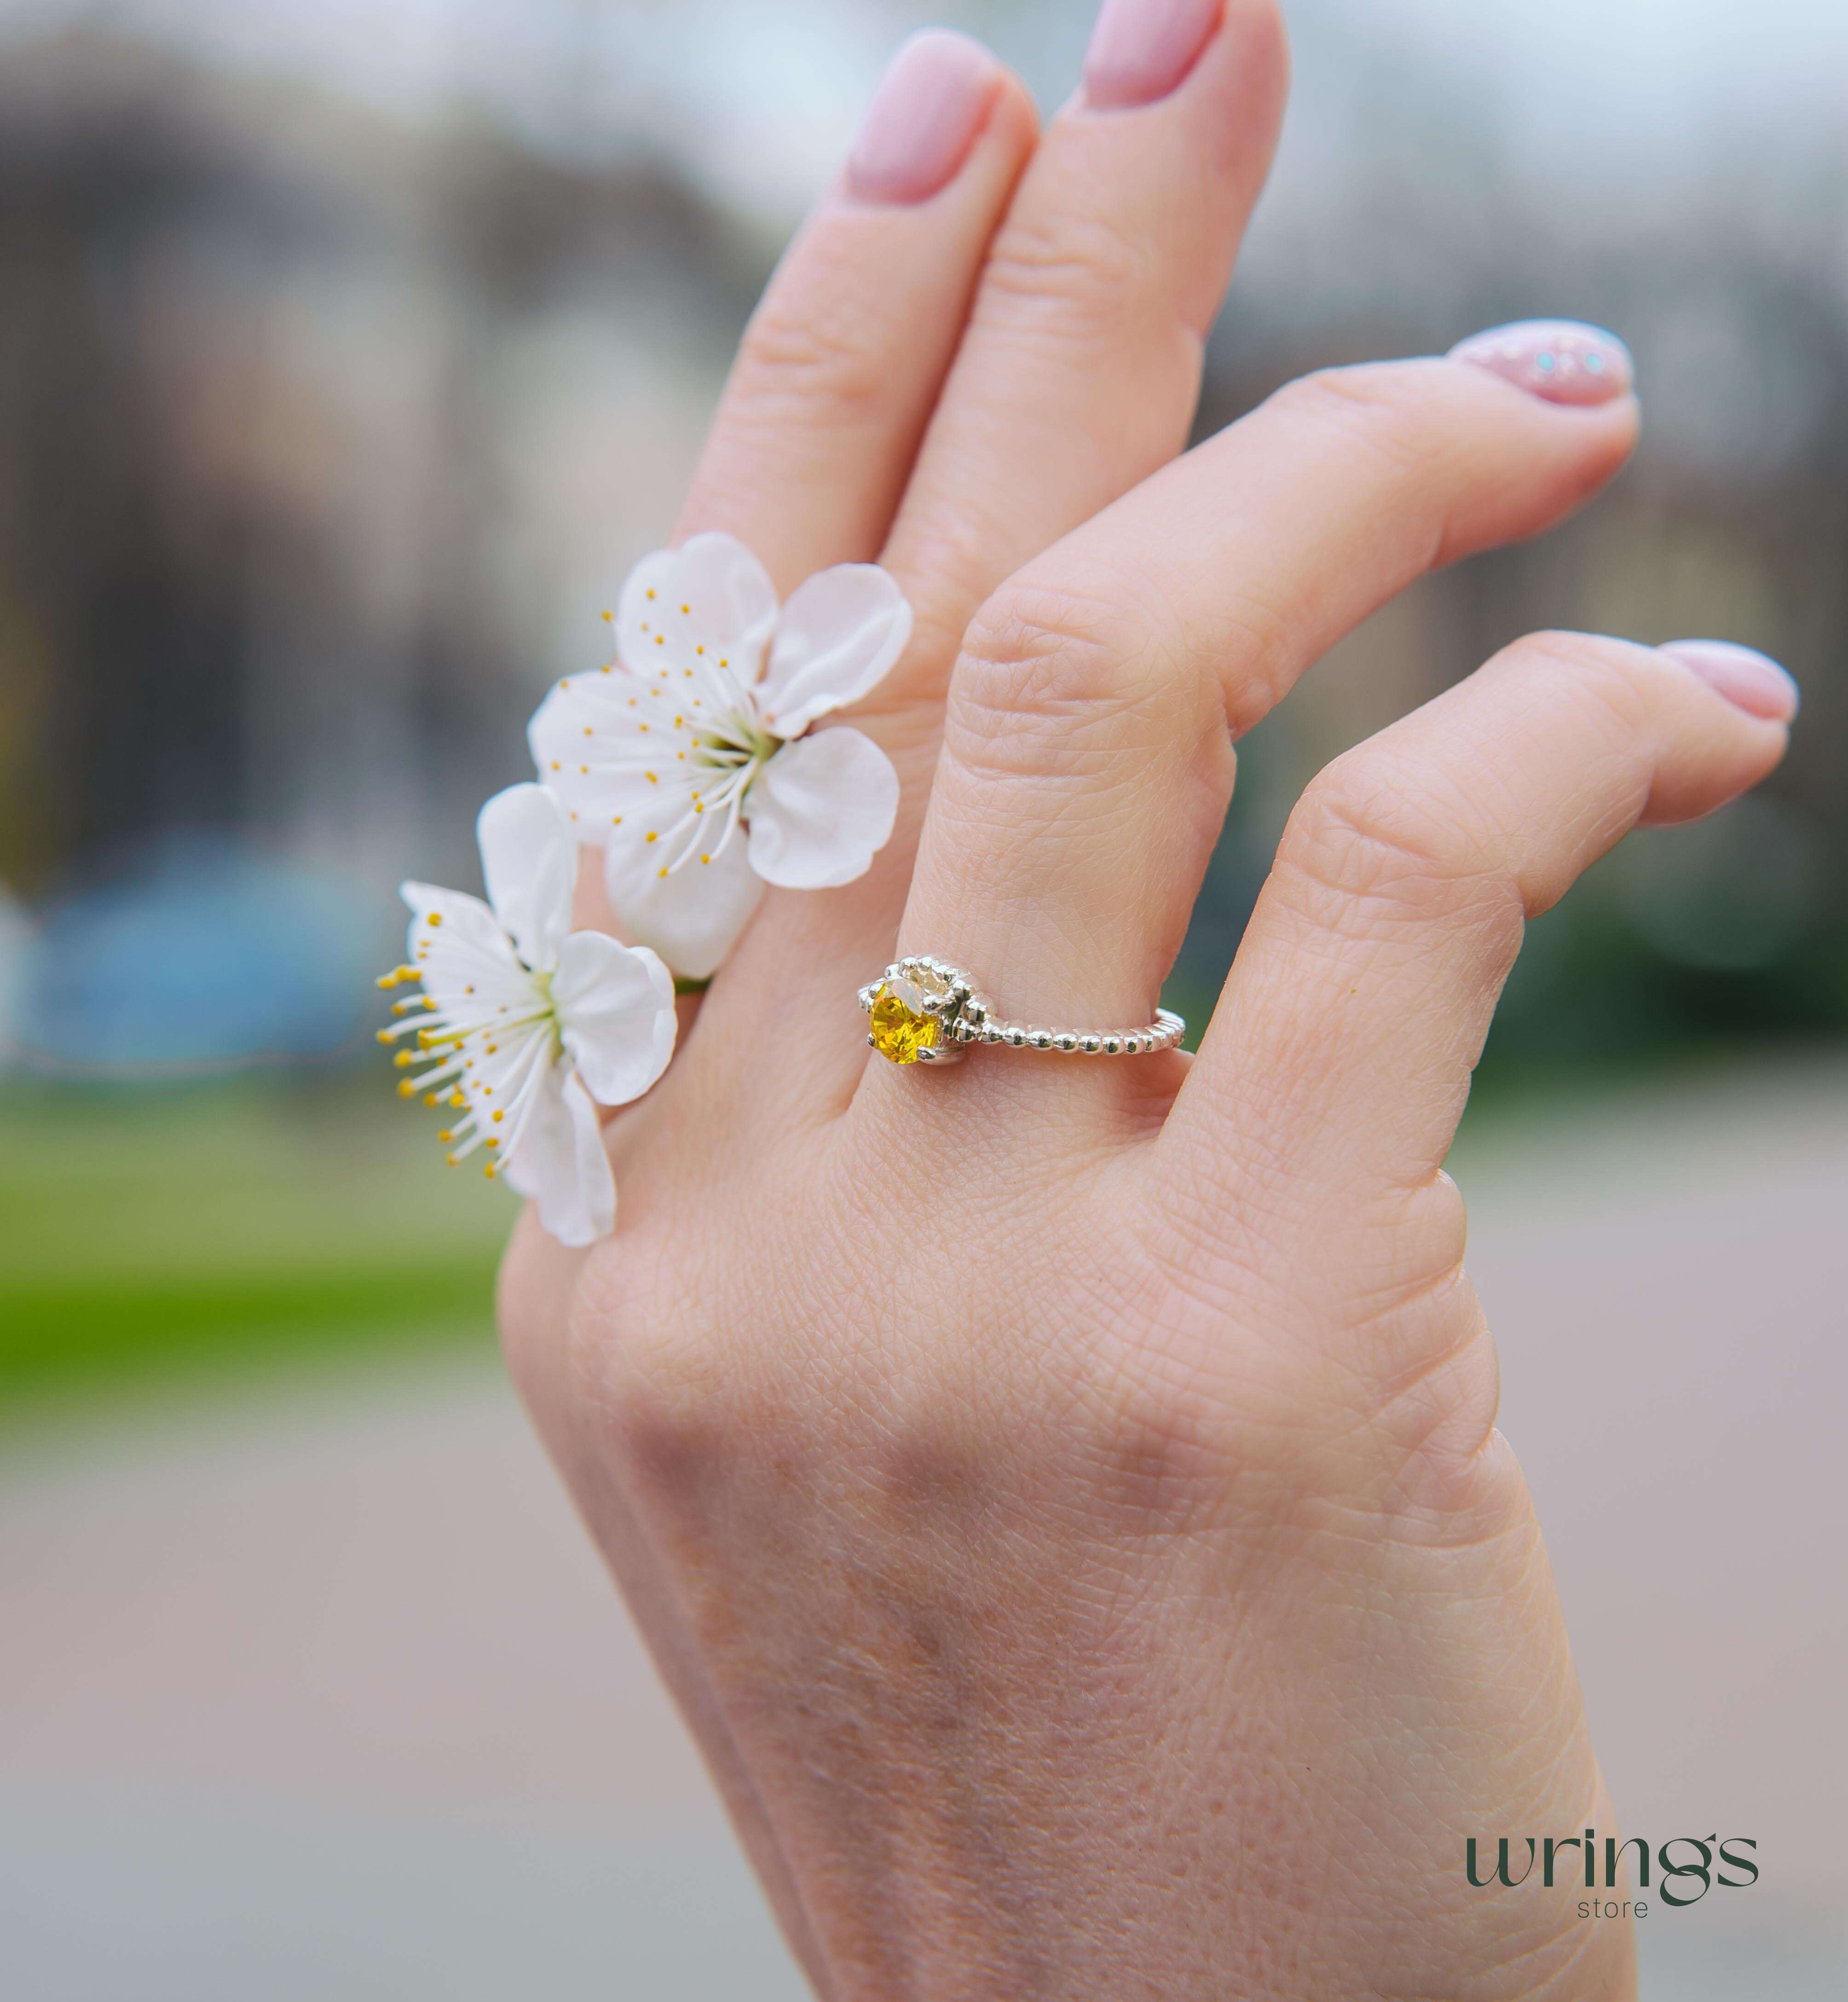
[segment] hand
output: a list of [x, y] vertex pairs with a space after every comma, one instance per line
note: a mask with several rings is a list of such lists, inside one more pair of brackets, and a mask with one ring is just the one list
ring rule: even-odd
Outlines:
[[1311, 376], [1182, 459], [1202, 343], [1270, 155], [1285, 68], [1271, 0], [1111, 5], [1080, 96], [1038, 138], [1022, 89], [971, 44], [937, 36], [901, 56], [847, 174], [793, 246], [749, 332], [681, 527], [737, 533], [788, 588], [823, 565], [877, 556], [900, 577], [919, 616], [906, 660], [855, 721], [887, 747], [905, 786], [898, 833], [869, 876], [846, 889], [767, 899], [655, 1092], [608, 1129], [620, 1195], [616, 1236], [584, 1255], [521, 1226], [503, 1278], [503, 1316], [516, 1377], [713, 1767], [792, 1944], [824, 1997], [1620, 1997], [1631, 1990], [1628, 1929], [1578, 1920], [1572, 1896], [1471, 1889], [1464, 1840], [1613, 1831], [1527, 1489], [1497, 1432], [1494, 1351], [1463, 1267], [1463, 1209], [1442, 1167], [1522, 926], [1634, 824], [1703, 814], [1759, 780], [1782, 755], [1788, 704], [1772, 669], [1566, 634], [1533, 637], [1323, 772], [1299, 806], [1199, 1055], [1109, 1060], [982, 1050], [954, 1069], [898, 1069], [867, 1054], [854, 991], [901, 949], [966, 964], [1014, 1017], [1102, 1027], [1143, 1022], [1177, 950], [1233, 783], [1233, 743], [1330, 644], [1431, 567], [1548, 526], [1616, 472], [1637, 424], [1620, 350], [1571, 405], [1512, 382], [1536, 347]]

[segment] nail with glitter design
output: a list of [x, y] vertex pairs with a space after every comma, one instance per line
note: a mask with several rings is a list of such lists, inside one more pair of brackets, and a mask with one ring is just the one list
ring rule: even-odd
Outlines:
[[1449, 358], [1487, 369], [1547, 402], [1578, 406], [1595, 406], [1613, 401], [1630, 392], [1635, 376], [1629, 349], [1614, 334], [1586, 324], [1565, 321], [1531, 321], [1498, 328], [1472, 337], [1451, 350]]
[[1707, 639], [1671, 641], [1658, 649], [1692, 671], [1736, 707], [1759, 719], [1787, 724], [1797, 716], [1801, 700], [1799, 685], [1787, 670], [1768, 656], [1735, 643]]

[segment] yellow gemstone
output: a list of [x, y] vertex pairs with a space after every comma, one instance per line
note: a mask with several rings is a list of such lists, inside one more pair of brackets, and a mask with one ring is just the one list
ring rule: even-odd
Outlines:
[[935, 1046], [942, 1026], [938, 1017], [924, 1012], [922, 990], [912, 980], [900, 978], [884, 982], [875, 996], [871, 1012], [871, 1036], [873, 1048], [894, 1063], [908, 1064], [917, 1062], [919, 1050]]

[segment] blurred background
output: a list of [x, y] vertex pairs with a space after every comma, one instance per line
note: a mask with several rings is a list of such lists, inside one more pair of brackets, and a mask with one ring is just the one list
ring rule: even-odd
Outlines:
[[[397, 958], [401, 876], [475, 885], [475, 807], [527, 772], [523, 724], [549, 682], [601, 656], [601, 611], [634, 559], [664, 539], [743, 319], [899, 38], [929, 19], [982, 33], [1054, 109], [1075, 84], [1090, 21], [1085, 0], [0, 0], [0, 1976], [9, 1997], [779, 1996], [800, 1993], [637, 1647], [494, 1371], [489, 1289], [511, 1209], [476, 1177], [452, 1177], [375, 1048], [372, 974]], [[1848, 13], [1836, 0], [1560, 0], [1529, 10], [1449, 0], [1288, 0], [1298, 81], [1277, 169], [1208, 356], [1203, 432], [1311, 366], [1433, 350], [1502, 319], [1569, 315], [1615, 327], [1637, 353], [1648, 434], [1616, 488], [1558, 533], [1428, 581], [1344, 647], [1243, 747], [1239, 794], [1173, 985], [1191, 1017], [1208, 1012], [1295, 793], [1316, 767], [1536, 625], [1742, 640], [1783, 659], [1805, 691], [1789, 762], [1760, 793], [1695, 828], [1637, 836], [1532, 930], [1487, 1053], [1455, 1168], [1472, 1199], [1474, 1269], [1506, 1355], [1504, 1419], [1539, 1492], [1608, 1772], [1630, 1832], [1756, 1834], [1763, 1884], [1644, 1926], [1648, 1993], [1696, 1999], [1841, 1993], [1844, 1642], [1839, 1455], [1848, 1272]]]

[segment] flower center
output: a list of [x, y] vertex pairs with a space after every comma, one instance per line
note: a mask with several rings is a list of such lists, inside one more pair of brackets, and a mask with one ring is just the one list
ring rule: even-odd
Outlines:
[[697, 761], [711, 768], [732, 772], [747, 764], [756, 765], [767, 760], [779, 747], [780, 741], [766, 731], [752, 710], [736, 710], [693, 740]]

